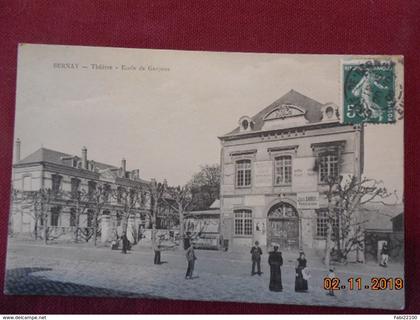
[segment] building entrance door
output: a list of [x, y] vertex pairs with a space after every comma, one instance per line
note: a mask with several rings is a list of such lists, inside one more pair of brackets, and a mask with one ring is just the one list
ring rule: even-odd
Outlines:
[[268, 214], [268, 228], [269, 226], [267, 237], [268, 235], [268, 244], [275, 243], [279, 245], [280, 249], [287, 250], [295, 250], [299, 248], [299, 221], [297, 212], [295, 208], [291, 205], [287, 203], [282, 202], [273, 206], [270, 210]]

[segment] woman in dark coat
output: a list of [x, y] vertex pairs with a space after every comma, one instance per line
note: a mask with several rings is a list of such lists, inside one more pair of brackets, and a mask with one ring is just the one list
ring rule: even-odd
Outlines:
[[307, 266], [307, 260], [306, 260], [304, 252], [300, 252], [299, 258], [297, 260], [296, 270], [295, 289], [296, 292], [304, 292], [308, 290], [308, 281], [304, 278], [303, 273], [303, 268], [304, 270]]
[[269, 257], [268, 262], [270, 266], [270, 279], [269, 290], [278, 292], [282, 291], [282, 290], [281, 267], [283, 263], [282, 255], [281, 252], [278, 252], [278, 247], [276, 244], [274, 247], [274, 251], [270, 252], [269, 253]]

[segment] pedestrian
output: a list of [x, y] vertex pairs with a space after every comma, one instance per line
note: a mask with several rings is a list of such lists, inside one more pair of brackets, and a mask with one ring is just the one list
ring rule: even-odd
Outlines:
[[186, 257], [188, 265], [187, 270], [185, 277], [185, 279], [192, 279], [193, 273], [194, 272], [195, 260], [197, 260], [197, 256], [196, 258], [195, 253], [192, 243], [190, 243], [190, 245], [186, 252]]
[[[332, 266], [329, 270], [328, 278], [331, 279], [331, 283], [332, 282], [335, 277], [336, 279], [335, 271], [334, 273], [334, 269]], [[330, 296], [335, 296], [334, 292], [333, 285], [331, 284], [329, 290], [330, 291], [326, 294]]]
[[389, 255], [389, 251], [387, 243], [385, 242], [382, 247], [381, 252], [381, 259], [380, 266], [385, 267], [387, 267], [388, 263]]
[[299, 258], [297, 259], [296, 268], [295, 289], [296, 292], [306, 292], [308, 289], [307, 272], [307, 261], [305, 257], [305, 254], [302, 250], [299, 254]]
[[157, 242], [155, 243], [154, 244], [154, 264], [158, 264], [157, 265], [161, 264], [161, 250], [162, 250], [161, 246], [161, 242], [159, 237], [157, 237], [155, 241]]
[[269, 290], [272, 291], [276, 291], [278, 292], [282, 291], [281, 267], [283, 264], [283, 260], [281, 252], [278, 252], [279, 245], [275, 244], [272, 252], [269, 252], [269, 257], [268, 262], [270, 266], [270, 279]]
[[251, 275], [253, 276], [256, 274], [255, 269], [256, 266], [257, 268], [257, 274], [261, 276], [262, 272], [261, 271], [261, 260], [262, 250], [259, 246], [259, 242], [257, 241], [255, 241], [255, 246], [253, 246], [250, 252], [251, 253], [252, 263], [252, 268]]
[[122, 253], [126, 254], [129, 246], [129, 241], [127, 237], [126, 232], [123, 232], [121, 239], [122, 243]]
[[190, 247], [191, 239], [191, 234], [190, 232], [186, 232], [185, 236], [183, 235], [182, 234], [183, 240], [183, 244], [184, 250], [186, 250]]

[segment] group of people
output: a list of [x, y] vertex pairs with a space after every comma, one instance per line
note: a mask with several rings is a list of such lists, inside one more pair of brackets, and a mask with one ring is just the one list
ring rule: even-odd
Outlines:
[[[278, 251], [279, 247], [276, 243], [273, 246], [273, 251], [269, 252], [268, 263], [270, 267], [270, 277], [269, 290], [279, 292], [283, 290], [281, 268], [283, 264], [283, 260], [282, 253]], [[307, 262], [305, 255], [303, 251], [301, 251], [297, 260], [295, 269], [296, 273], [295, 278], [295, 292], [305, 292], [308, 290], [308, 286], [309, 272], [307, 268]], [[258, 241], [256, 241], [250, 252], [252, 260], [252, 268], [251, 275], [253, 276], [257, 274], [260, 275], [262, 274], [261, 269], [261, 257], [263, 253]]]

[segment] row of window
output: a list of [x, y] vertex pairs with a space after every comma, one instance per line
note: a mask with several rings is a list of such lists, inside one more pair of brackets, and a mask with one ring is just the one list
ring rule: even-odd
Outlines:
[[[327, 183], [329, 178], [336, 178], [339, 173], [339, 158], [337, 153], [327, 153], [319, 156], [318, 162], [319, 166], [318, 165], [319, 183]], [[292, 185], [292, 164], [293, 158], [289, 155], [285, 155], [274, 158], [274, 184], [279, 186], [284, 185]], [[239, 188], [251, 187], [252, 183], [252, 161], [249, 159], [236, 160], [236, 186]]]
[[[234, 234], [237, 236], [253, 236], [253, 219], [251, 210], [235, 210], [234, 213]], [[328, 213], [327, 209], [321, 209], [317, 211], [316, 226], [316, 237], [323, 238], [327, 237], [328, 225]], [[333, 230], [337, 230], [338, 226], [337, 221], [334, 219], [332, 222], [332, 226]]]
[[[50, 226], [60, 226], [59, 220], [61, 213], [61, 208], [59, 207], [52, 207], [51, 209], [50, 222]], [[75, 208], [71, 208], [70, 211], [69, 222], [69, 226], [74, 228], [77, 224], [77, 216]], [[89, 227], [93, 227], [94, 211], [90, 209], [86, 212], [87, 219], [86, 222], [86, 226]], [[116, 216], [117, 227], [121, 225], [122, 218], [122, 214], [121, 213], [117, 211]], [[43, 218], [41, 215], [41, 219], [40, 224], [43, 225]], [[109, 215], [109, 211], [106, 211], [105, 214], [108, 213]]]
[[[133, 198], [136, 196], [134, 190], [130, 189], [128, 194], [126, 193], [127, 189], [120, 186], [116, 189], [118, 190], [117, 195], [117, 203], [120, 204], [123, 202], [125, 196]], [[71, 197], [74, 199], [78, 197], [78, 193], [80, 190], [81, 180], [77, 178], [71, 178]], [[62, 175], [54, 174], [52, 176], [52, 191], [55, 193], [59, 193], [62, 179]], [[95, 191], [97, 187], [97, 183], [94, 181], [88, 181], [88, 197], [92, 196]], [[104, 191], [103, 195], [104, 195], [106, 201], [108, 201], [111, 193], [111, 185], [105, 183], [104, 187]], [[142, 193], [141, 198], [141, 203], [143, 206], [146, 202], [147, 195]]]

